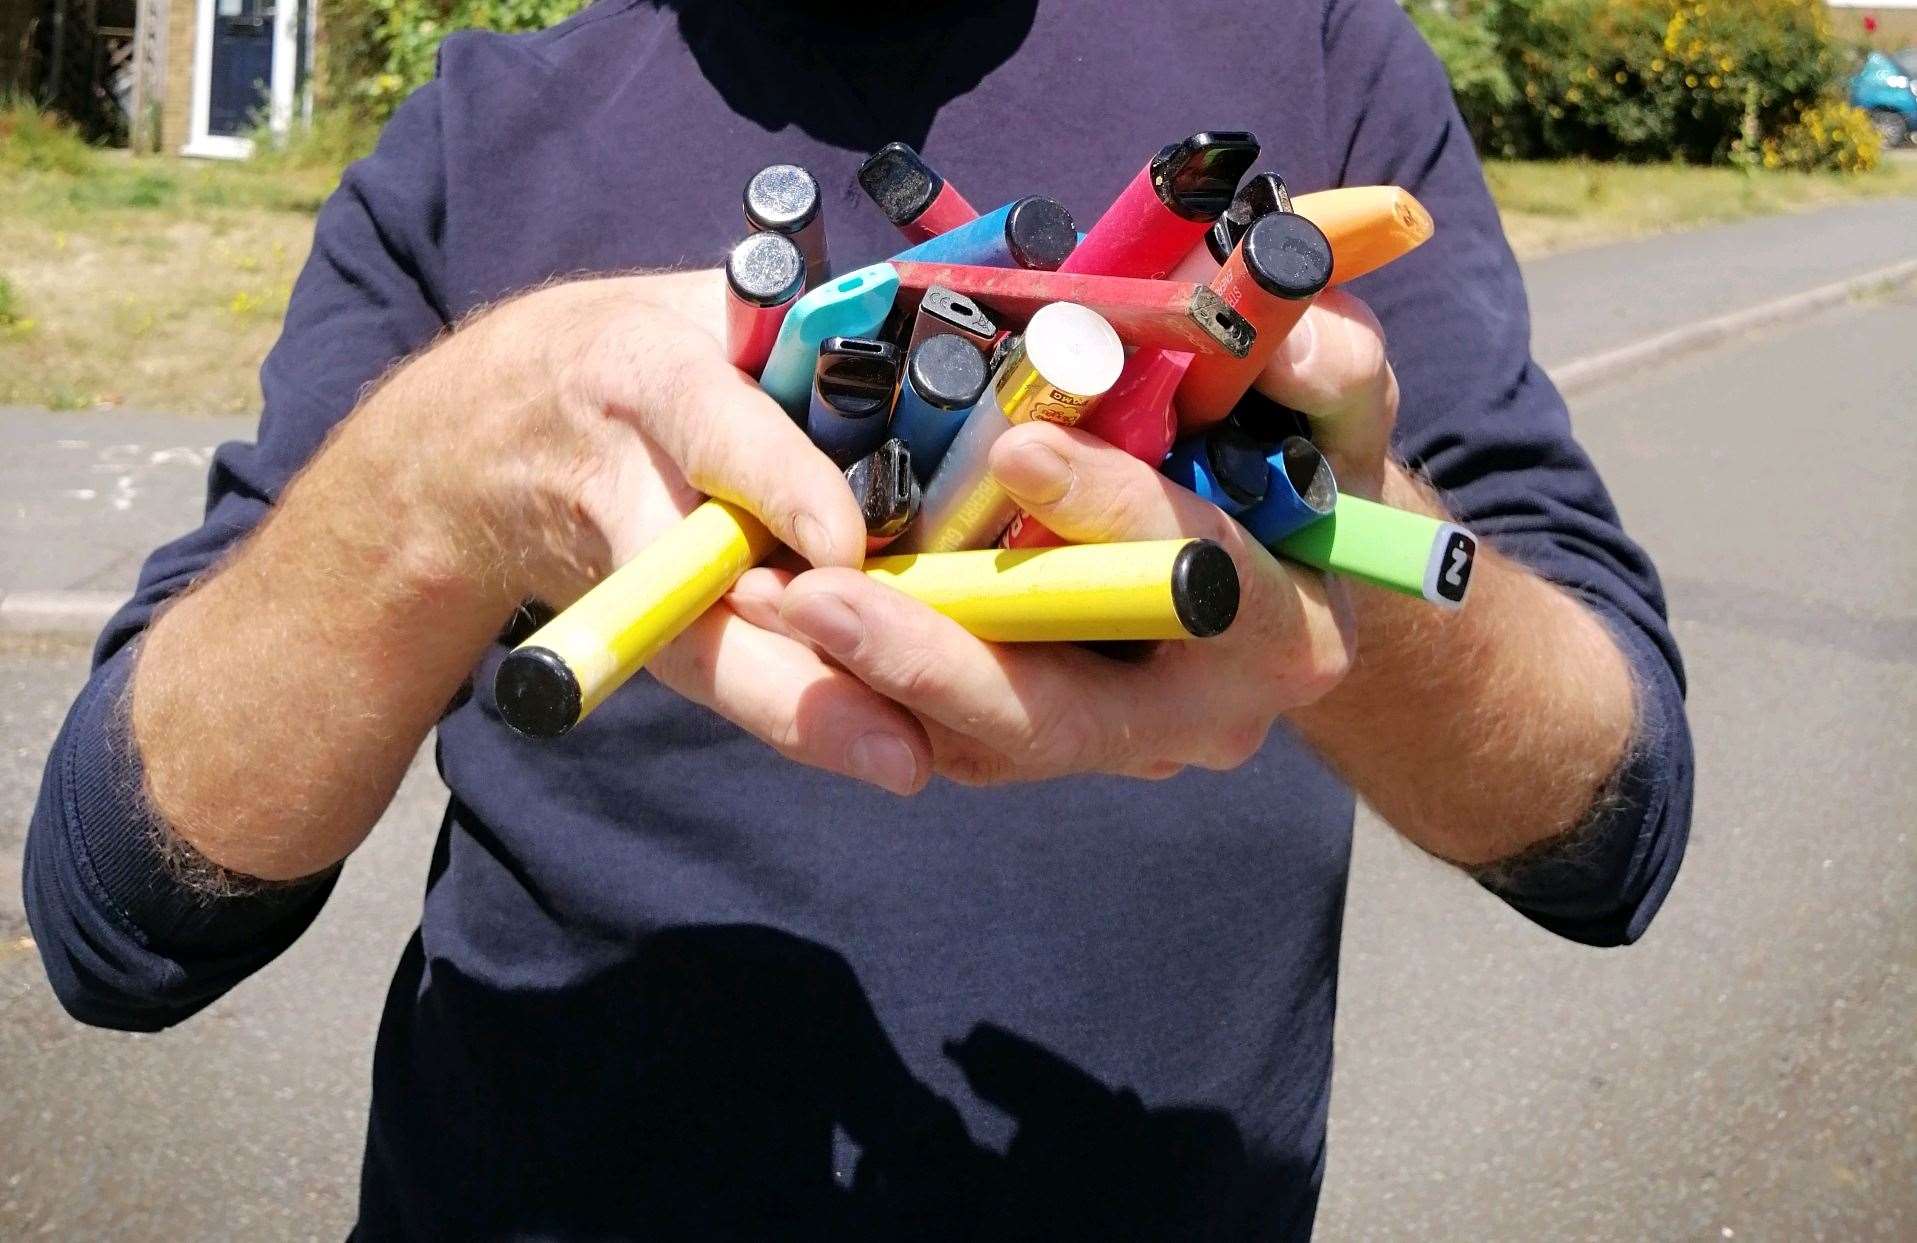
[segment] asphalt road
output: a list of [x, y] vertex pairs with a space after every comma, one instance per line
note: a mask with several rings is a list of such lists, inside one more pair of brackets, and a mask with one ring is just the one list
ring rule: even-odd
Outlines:
[[[1659, 555], [1689, 662], [1701, 776], [1691, 857], [1660, 921], [1638, 948], [1602, 953], [1554, 941], [1371, 823], [1362, 824], [1350, 894], [1330, 1167], [1319, 1230], [1326, 1239], [1907, 1239], [1917, 1235], [1917, 543], [1917, 426], [1911, 399], [1917, 296], [1834, 310], [1804, 325], [1673, 365], [1581, 401], [1578, 426], [1611, 481], [1630, 526]], [[17, 849], [45, 750], [84, 665], [79, 651], [12, 643], [0, 660], [0, 1237], [339, 1238], [350, 1220], [372, 1032], [388, 968], [411, 925], [438, 803], [431, 774], [418, 770], [309, 935], [286, 956], [184, 1028], [152, 1038], [93, 1032], [66, 1021], [46, 990], [18, 912]]]

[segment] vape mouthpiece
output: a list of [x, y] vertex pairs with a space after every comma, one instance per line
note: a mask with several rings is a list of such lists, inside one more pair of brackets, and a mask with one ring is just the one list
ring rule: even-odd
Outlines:
[[944, 181], [913, 148], [903, 142], [893, 142], [881, 148], [862, 163], [857, 174], [860, 185], [895, 226], [909, 224], [923, 214], [945, 186]]
[[1207, 223], [1213, 222], [1227, 211], [1241, 179], [1258, 157], [1260, 145], [1254, 134], [1240, 131], [1202, 132], [1164, 148], [1151, 161], [1152, 185], [1165, 206], [1185, 219]]

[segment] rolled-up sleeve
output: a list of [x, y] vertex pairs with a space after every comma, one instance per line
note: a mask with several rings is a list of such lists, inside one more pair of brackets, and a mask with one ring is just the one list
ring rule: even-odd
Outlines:
[[432, 293], [444, 198], [436, 92], [430, 85], [401, 107], [372, 155], [349, 169], [317, 220], [314, 249], [295, 285], [282, 335], [262, 368], [263, 411], [258, 442], [226, 444], [214, 457], [203, 524], [148, 558], [133, 596], [109, 623], [95, 647], [93, 668], [51, 750], [27, 837], [22, 878], [26, 912], [51, 985], [70, 1014], [90, 1024], [153, 1031], [187, 1018], [283, 951], [309, 926], [331, 891], [337, 872], [292, 885], [245, 886], [232, 893], [189, 883], [177, 862], [180, 851], [147, 810], [140, 756], [127, 727], [127, 700], [140, 637], [158, 610], [208, 572], [265, 518], [283, 489], [377, 377], [446, 327]]
[[1486, 884], [1524, 915], [1564, 937], [1595, 945], [1627, 944], [1642, 935], [1674, 881], [1688, 837], [1694, 758], [1684, 704], [1684, 673], [1654, 565], [1626, 533], [1594, 465], [1574, 438], [1566, 403], [1531, 356], [1529, 315], [1522, 279], [1442, 69], [1395, 0], [1330, 0], [1325, 11], [1328, 127], [1342, 160], [1339, 184], [1399, 184], [1415, 192], [1437, 221], [1434, 239], [1414, 254], [1352, 285], [1382, 320], [1403, 396], [1397, 450], [1438, 487], [1455, 514], [1507, 555], [1583, 598], [1609, 627], [1633, 668], [1638, 694], [1638, 726], [1627, 760], [1590, 824], [1563, 848], [1488, 878]]

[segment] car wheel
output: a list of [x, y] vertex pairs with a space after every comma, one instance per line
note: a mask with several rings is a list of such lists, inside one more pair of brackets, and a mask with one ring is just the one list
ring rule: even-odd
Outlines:
[[1909, 122], [1899, 113], [1887, 110], [1876, 110], [1871, 112], [1870, 117], [1873, 125], [1879, 134], [1885, 149], [1894, 149], [1900, 147], [1909, 140], [1911, 132]]

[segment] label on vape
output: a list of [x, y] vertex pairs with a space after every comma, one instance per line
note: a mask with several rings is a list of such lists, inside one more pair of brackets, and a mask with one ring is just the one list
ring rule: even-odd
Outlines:
[[1022, 352], [1001, 368], [994, 384], [994, 391], [998, 407], [1012, 424], [1039, 419], [1069, 426], [1077, 423], [1095, 399], [1068, 392], [1051, 384]]
[[1476, 541], [1467, 531], [1455, 526], [1448, 526], [1443, 540], [1427, 571], [1426, 597], [1456, 606], [1462, 605], [1468, 589], [1476, 551]]

